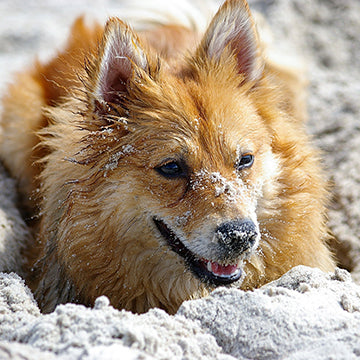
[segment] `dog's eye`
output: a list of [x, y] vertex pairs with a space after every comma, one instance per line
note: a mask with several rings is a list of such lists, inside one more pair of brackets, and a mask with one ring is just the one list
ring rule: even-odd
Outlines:
[[254, 155], [250, 154], [245, 154], [241, 156], [236, 165], [236, 169], [238, 170], [242, 170], [246, 168], [248, 168], [252, 166], [254, 161]]
[[174, 178], [183, 177], [187, 174], [186, 173], [182, 164], [175, 160], [166, 163], [155, 168], [158, 173], [167, 178]]

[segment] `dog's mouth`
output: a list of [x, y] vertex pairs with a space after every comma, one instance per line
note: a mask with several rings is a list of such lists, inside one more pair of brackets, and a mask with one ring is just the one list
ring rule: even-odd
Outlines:
[[228, 285], [240, 279], [242, 274], [242, 270], [240, 264], [228, 265], [222, 265], [216, 262], [199, 257], [186, 247], [183, 243], [167, 225], [161, 220], [155, 217], [153, 220], [157, 228], [171, 249], [177, 254], [183, 258], [190, 269], [201, 281], [209, 284], [215, 286]]

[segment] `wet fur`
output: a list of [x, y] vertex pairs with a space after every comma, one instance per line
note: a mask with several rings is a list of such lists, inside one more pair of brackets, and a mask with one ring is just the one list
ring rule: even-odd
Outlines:
[[[171, 251], [153, 222], [155, 216], [169, 224], [183, 242], [200, 256], [217, 257], [209, 251], [214, 228], [224, 221], [236, 218], [253, 218], [262, 234], [258, 246], [244, 261], [244, 278], [235, 285], [245, 289], [258, 287], [277, 278], [299, 263], [332, 271], [334, 263], [326, 244], [329, 238], [325, 215], [328, 193], [317, 150], [310, 143], [304, 128], [303, 84], [289, 69], [282, 69], [266, 60], [246, 3], [242, 1], [229, 0], [220, 10], [203, 36], [179, 25], [158, 25], [152, 29], [137, 33], [119, 19], [110, 19], [105, 28], [100, 26], [86, 27], [82, 19], [75, 21], [67, 48], [47, 64], [37, 64], [32, 70], [19, 74], [3, 99], [1, 158], [11, 173], [19, 182], [19, 188], [31, 212], [39, 211], [38, 221], [34, 221], [34, 240], [26, 251], [29, 265], [27, 279], [43, 311], [52, 311], [57, 304], [71, 301], [91, 305], [98, 296], [106, 294], [115, 307], [142, 313], [152, 307], [161, 307], [173, 314], [184, 300], [205, 296], [212, 288], [194, 276], [180, 256]], [[165, 179], [155, 169], [168, 158], [186, 159], [188, 178]], [[254, 166], [238, 173], [234, 168], [240, 153], [249, 151], [255, 154]], [[243, 18], [247, 20], [240, 36], [233, 31]]]

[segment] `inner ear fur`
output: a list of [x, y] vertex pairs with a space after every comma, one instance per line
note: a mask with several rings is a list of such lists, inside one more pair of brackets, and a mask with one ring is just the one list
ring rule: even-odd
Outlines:
[[138, 69], [146, 70], [148, 67], [148, 62], [146, 54], [137, 35], [132, 30], [129, 26], [117, 18], [110, 18], [106, 24], [101, 42], [92, 70], [89, 75], [92, 83], [91, 96], [99, 103], [118, 103], [122, 96], [126, 93], [129, 82], [133, 76], [134, 72]]
[[221, 63], [223, 58], [232, 55], [236, 57], [238, 73], [243, 75], [247, 81], [257, 81], [262, 75], [264, 64], [255, 23], [249, 9], [247, 2], [244, 0], [227, 0], [220, 8], [212, 20], [207, 30], [204, 35], [201, 43], [197, 50], [197, 54], [205, 54], [211, 59]]

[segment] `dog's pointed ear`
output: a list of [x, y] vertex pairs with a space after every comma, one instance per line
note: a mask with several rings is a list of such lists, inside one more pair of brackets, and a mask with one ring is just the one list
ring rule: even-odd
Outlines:
[[104, 33], [95, 62], [93, 72], [92, 70], [90, 76], [92, 83], [92, 95], [95, 101], [102, 103], [117, 103], [126, 92], [129, 82], [133, 76], [134, 72], [140, 69], [146, 70], [148, 66], [147, 58], [138, 38], [131, 28], [120, 20], [116, 18], [110, 18], [105, 26]]
[[232, 53], [236, 56], [238, 72], [244, 75], [245, 79], [249, 81], [256, 81], [261, 77], [264, 65], [257, 33], [256, 27], [248, 6], [246, 0], [227, 0], [220, 8], [212, 20], [203, 38], [198, 51], [219, 62], [223, 56], [228, 56]]

